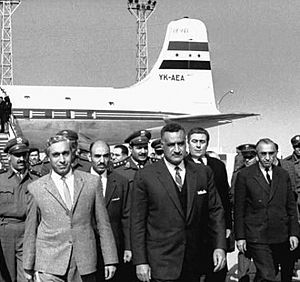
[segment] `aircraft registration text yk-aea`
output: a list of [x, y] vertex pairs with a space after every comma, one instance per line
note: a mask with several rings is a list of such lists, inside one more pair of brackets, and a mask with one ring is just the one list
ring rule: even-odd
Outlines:
[[159, 74], [159, 76], [160, 80], [171, 81], [185, 81], [185, 79], [184, 75], [175, 74], [171, 75], [165, 74]]

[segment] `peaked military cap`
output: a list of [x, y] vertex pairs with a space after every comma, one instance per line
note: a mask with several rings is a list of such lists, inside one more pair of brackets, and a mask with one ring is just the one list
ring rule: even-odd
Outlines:
[[239, 145], [239, 146], [235, 148], [240, 151], [242, 152], [240, 153], [249, 152], [256, 152], [256, 148], [255, 144], [241, 144], [243, 145]]
[[151, 147], [156, 151], [163, 151], [162, 145], [161, 143], [161, 139], [156, 139], [151, 143]]
[[237, 151], [238, 149], [241, 153], [244, 159], [251, 159], [255, 157], [256, 155], [256, 145], [254, 144], [242, 144], [237, 147]]
[[292, 146], [295, 147], [293, 146], [298, 146], [300, 143], [300, 135], [295, 135], [291, 140]]
[[17, 137], [8, 141], [5, 147], [4, 148], [4, 153], [14, 154], [15, 153], [28, 152], [29, 150], [29, 142], [26, 138], [22, 137]]
[[70, 140], [71, 141], [77, 141], [78, 139], [78, 135], [75, 131], [67, 129], [63, 130], [62, 130], [57, 133], [56, 134], [56, 135], [63, 136]]
[[139, 145], [148, 144], [148, 143], [151, 138], [151, 133], [147, 130], [140, 130], [133, 133], [123, 141], [126, 143], [129, 143], [129, 145]]

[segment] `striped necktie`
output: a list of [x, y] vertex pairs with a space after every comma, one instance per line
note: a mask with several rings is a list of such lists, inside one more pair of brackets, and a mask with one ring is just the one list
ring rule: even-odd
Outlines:
[[175, 181], [180, 192], [181, 192], [183, 184], [182, 183], [182, 179], [179, 171], [181, 170], [177, 165], [175, 168], [176, 173], [175, 171]]

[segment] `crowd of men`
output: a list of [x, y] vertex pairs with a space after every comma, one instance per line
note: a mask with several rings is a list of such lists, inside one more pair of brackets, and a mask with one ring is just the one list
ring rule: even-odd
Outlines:
[[9, 167], [0, 171], [0, 281], [46, 281], [130, 281], [217, 282], [226, 280], [227, 271], [226, 253], [234, 251], [234, 239], [238, 250], [238, 271], [239, 281], [250, 281], [249, 275], [255, 267], [255, 281], [278, 281], [279, 272], [281, 281], [291, 281], [295, 263], [299, 256], [298, 245], [299, 239], [299, 200], [297, 196], [300, 191], [300, 134], [292, 138], [293, 154], [283, 160], [277, 158], [278, 144], [267, 138], [261, 139], [255, 144], [243, 144], [237, 147], [238, 153], [230, 187], [228, 181], [226, 167], [221, 160], [210, 155], [208, 149], [210, 138], [208, 131], [200, 127], [192, 128], [188, 133], [180, 124], [172, 123], [162, 127], [161, 138], [150, 143], [154, 153], [149, 157], [150, 132], [146, 130], [136, 131], [123, 141], [128, 145], [117, 145], [112, 148], [102, 140], [94, 140], [82, 155], [78, 147], [78, 133], [67, 129], [58, 132], [47, 141], [45, 152], [48, 160], [40, 160], [40, 150], [29, 146], [27, 138], [19, 137], [9, 140], [4, 150], [8, 155]]

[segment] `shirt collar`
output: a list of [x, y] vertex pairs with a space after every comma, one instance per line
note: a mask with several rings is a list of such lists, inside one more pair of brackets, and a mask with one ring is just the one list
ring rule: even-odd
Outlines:
[[[57, 173], [53, 170], [52, 169], [51, 174], [52, 179], [57, 180], [61, 180], [62, 178], [62, 176]], [[73, 172], [70, 168], [70, 170], [65, 176], [64, 175], [65, 179], [67, 179], [73, 176]]]
[[[266, 168], [262, 166], [262, 165], [259, 161], [258, 163], [259, 167], [261, 171], [266, 172]], [[272, 170], [272, 165], [270, 168], [269, 166], [268, 172], [270, 172], [271, 174]]]
[[167, 162], [166, 158], [163, 158], [164, 161], [169, 170], [171, 171], [175, 170], [175, 167], [179, 167], [181, 171], [185, 170], [185, 168], [184, 161], [181, 161], [181, 163], [177, 165], [171, 164], [168, 160]]
[[101, 174], [99, 174], [99, 173], [95, 171], [93, 167], [91, 167], [91, 171], [90, 169], [91, 174], [98, 176], [101, 176], [103, 178], [107, 178], [107, 170], [106, 170]]

